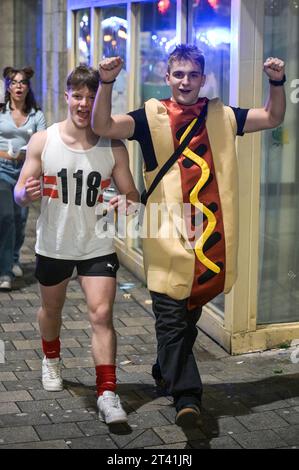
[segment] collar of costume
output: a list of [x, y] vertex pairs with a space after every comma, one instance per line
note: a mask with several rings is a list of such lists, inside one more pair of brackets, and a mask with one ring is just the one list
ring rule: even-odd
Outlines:
[[176, 146], [178, 145], [178, 137], [185, 125], [188, 126], [193, 119], [199, 116], [201, 112], [208, 100], [207, 98], [199, 98], [195, 104], [191, 105], [186, 105], [180, 104], [175, 102], [170, 99], [164, 100], [160, 100], [166, 108], [169, 118], [172, 131]]

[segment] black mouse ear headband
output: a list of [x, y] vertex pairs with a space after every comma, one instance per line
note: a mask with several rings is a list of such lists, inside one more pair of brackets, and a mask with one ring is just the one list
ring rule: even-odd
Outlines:
[[20, 70], [20, 72], [22, 72], [29, 81], [33, 76], [34, 74], [34, 69], [33, 71], [32, 67], [28, 66]]
[[13, 67], [9, 66], [8, 66], [3, 69], [3, 76], [5, 79], [9, 79], [10, 76], [16, 72], [17, 72]]

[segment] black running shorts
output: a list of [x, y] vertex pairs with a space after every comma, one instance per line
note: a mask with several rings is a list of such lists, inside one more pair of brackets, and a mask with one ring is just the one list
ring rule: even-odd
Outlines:
[[111, 254], [86, 260], [72, 260], [56, 259], [36, 254], [36, 264], [35, 275], [40, 284], [47, 286], [53, 286], [71, 277], [74, 269], [76, 266], [78, 275], [82, 276], [109, 277], [115, 278], [119, 266], [119, 262], [116, 253]]

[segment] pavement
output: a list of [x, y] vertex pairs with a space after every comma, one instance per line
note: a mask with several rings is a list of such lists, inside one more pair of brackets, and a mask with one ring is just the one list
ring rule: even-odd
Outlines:
[[37, 309], [40, 304], [38, 289], [34, 276], [34, 255], [36, 207], [31, 207], [25, 244], [22, 251], [22, 258], [25, 274], [23, 278], [16, 281], [13, 291], [0, 294], [0, 338], [4, 343], [5, 355], [0, 366], [0, 449], [105, 449], [113, 452], [122, 449], [250, 449], [299, 448], [299, 361], [299, 340], [290, 347], [284, 345], [279, 349], [236, 356], [231, 356], [200, 330], [195, 347], [195, 353], [204, 386], [202, 415], [198, 427], [193, 429], [182, 429], [174, 424], [175, 414], [171, 399], [157, 390], [151, 375], [151, 367], [155, 358], [156, 344], [150, 298], [145, 286], [123, 267], [119, 271], [118, 288], [114, 311], [114, 323], [118, 338], [118, 392], [129, 417], [129, 425], [108, 426], [98, 420], [96, 411], [95, 380], [93, 364], [91, 357], [91, 330], [87, 318], [84, 297], [75, 278], [70, 283], [63, 313], [63, 325], [61, 333], [63, 366], [64, 390], [56, 393], [44, 391], [41, 384], [41, 345], [36, 316]]

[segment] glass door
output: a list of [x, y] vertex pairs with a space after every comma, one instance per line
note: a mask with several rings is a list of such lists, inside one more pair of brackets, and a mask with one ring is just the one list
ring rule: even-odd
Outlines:
[[[298, 215], [299, 201], [299, 144], [298, 139], [299, 117], [299, 60], [298, 56], [299, 42], [299, 3], [295, 0], [278, 0], [274, 1], [266, 0], [264, 15], [264, 57], [277, 56], [283, 59], [286, 63], [287, 82], [285, 86], [287, 95], [287, 110], [284, 122], [279, 128], [263, 133], [262, 143], [260, 220], [259, 263], [258, 324], [298, 321], [299, 289], [299, 219]], [[268, 89], [267, 79], [265, 79], [264, 88], [264, 100], [266, 100]]]

